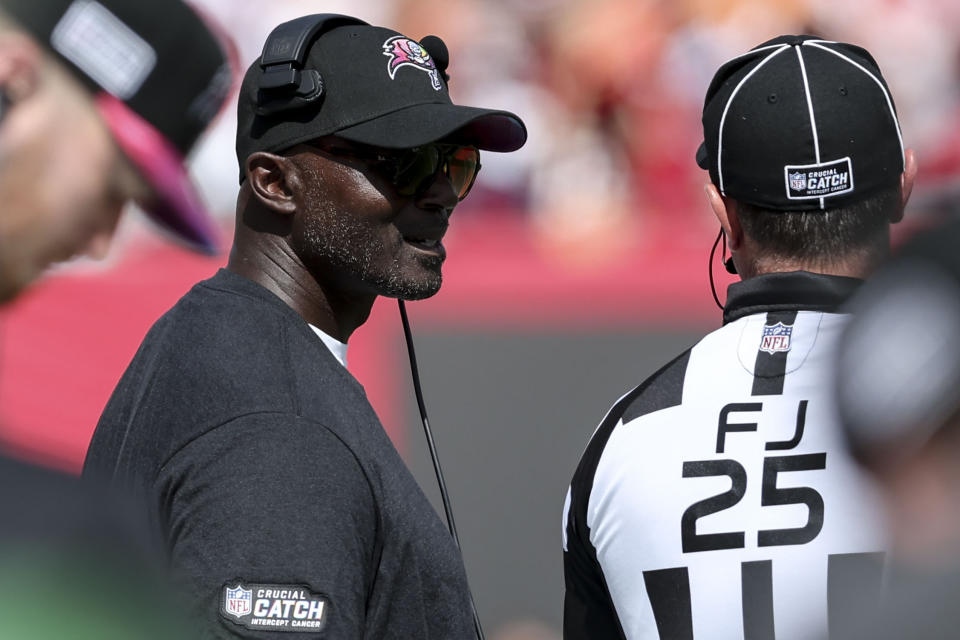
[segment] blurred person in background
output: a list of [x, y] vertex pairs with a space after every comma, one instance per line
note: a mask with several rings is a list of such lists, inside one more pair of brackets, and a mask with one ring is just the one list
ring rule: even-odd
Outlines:
[[[9, 302], [54, 263], [79, 255], [103, 256], [125, 203], [138, 200], [162, 226], [207, 252], [215, 247], [214, 230], [183, 171], [183, 158], [223, 104], [232, 78], [224, 46], [193, 10], [178, 0], [144, 3], [133, 0], [43, 0], [0, 0], [0, 302]], [[185, 637], [161, 583], [159, 549], [137, 509], [120, 496], [69, 477], [0, 456], [0, 601], [1, 637], [43, 640], [68, 637], [93, 640]]]
[[879, 483], [891, 534], [891, 566], [880, 607], [864, 607], [853, 598], [845, 607], [848, 620], [841, 638], [884, 639], [904, 638], [935, 639], [956, 637], [960, 619], [956, 604], [960, 595], [960, 250], [960, 221], [955, 220], [914, 237], [891, 262], [866, 283], [848, 305], [854, 317], [842, 335], [836, 373], [838, 406], [854, 455]]
[[893, 101], [873, 58], [861, 47], [804, 36], [780, 36], [721, 66], [708, 88], [703, 111], [704, 143], [696, 154], [699, 167], [709, 170], [708, 199], [733, 257], [725, 263], [743, 279], [729, 288], [721, 327], [616, 402], [594, 434], [573, 477], [564, 510], [565, 638], [804, 638], [836, 627], [837, 603], [851, 592], [866, 600], [878, 592], [885, 541], [871, 487], [846, 452], [830, 395], [833, 348], [848, 318], [838, 308], [889, 252], [890, 225], [900, 220], [917, 171], [912, 151], [903, 148]]
[[636, 191], [643, 186], [632, 178], [630, 167], [632, 156], [630, 129], [635, 124], [630, 113], [633, 97], [644, 92], [670, 30], [668, 5], [661, 2], [620, 0], [578, 1], [562, 3], [545, 23], [543, 29], [541, 81], [555, 98], [553, 108], [545, 112], [544, 130], [565, 132], [562, 136], [546, 136], [532, 172], [532, 225], [547, 247], [569, 264], [601, 265], [634, 248], [641, 218], [652, 206]]
[[367, 319], [377, 296], [416, 301], [439, 291], [446, 252], [442, 242], [455, 207], [469, 192], [480, 168], [480, 149], [505, 152], [519, 149], [527, 139], [524, 123], [513, 113], [452, 104], [448, 92], [448, 51], [435, 35], [419, 41], [347, 16], [319, 14], [281, 24], [268, 36], [261, 59], [250, 65], [240, 90], [236, 144], [240, 183], [234, 243], [227, 268], [195, 286], [150, 331], [103, 412], [85, 462], [84, 475], [142, 489], [162, 528], [176, 565], [187, 577], [208, 638], [259, 637], [272, 632], [305, 632], [310, 637], [470, 638], [474, 633], [470, 595], [460, 551], [392, 444], [359, 385], [346, 368], [348, 339]]
[[[2, 112], [0, 131], [0, 300], [9, 300], [53, 264], [81, 255], [104, 256], [124, 205], [136, 199], [157, 223], [193, 246], [209, 252], [215, 249], [215, 231], [183, 168], [184, 157], [222, 106], [233, 78], [222, 47], [192, 10], [177, 0], [148, 9], [133, 0], [100, 3], [92, 0], [33, 2], [26, 0], [5, 0], [0, 6], [0, 84]], [[165, 29], [166, 23], [184, 25], [175, 34]]]

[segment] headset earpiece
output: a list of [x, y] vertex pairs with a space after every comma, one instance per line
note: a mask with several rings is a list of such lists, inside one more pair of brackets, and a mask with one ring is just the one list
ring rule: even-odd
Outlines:
[[733, 275], [738, 274], [732, 256], [726, 259], [726, 241], [722, 226], [711, 249], [708, 261], [708, 272], [711, 291], [713, 297], [718, 307], [723, 310], [724, 306], [720, 301], [717, 295], [713, 274], [714, 256], [718, 245], [723, 241], [723, 247], [721, 256], [721, 260], [727, 272]]
[[433, 35], [429, 35], [424, 37], [420, 40], [420, 44], [429, 54], [445, 82], [448, 82], [450, 77], [446, 71], [449, 64], [449, 52], [443, 40], [437, 36]]
[[733, 256], [727, 257], [727, 248], [726, 237], [721, 227], [721, 234], [723, 242], [722, 256], [721, 259], [725, 269], [730, 275], [737, 275], [737, 269], [732, 257]]
[[284, 23], [275, 28], [267, 38], [259, 64], [263, 71], [259, 80], [256, 111], [258, 115], [265, 116], [288, 110], [300, 109], [320, 99], [324, 93], [324, 86], [321, 74], [317, 70], [303, 68], [310, 46], [314, 40], [325, 32], [340, 26], [351, 25], [368, 25], [364, 21], [338, 14], [313, 14]]

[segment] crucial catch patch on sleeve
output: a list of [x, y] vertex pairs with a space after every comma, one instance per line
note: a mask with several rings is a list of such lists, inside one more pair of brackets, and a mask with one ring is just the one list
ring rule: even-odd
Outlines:
[[220, 601], [220, 614], [224, 619], [252, 630], [260, 630], [298, 632], [317, 632], [324, 628], [329, 612], [329, 599], [324, 595], [313, 593], [305, 586], [272, 584], [246, 583], [240, 580], [234, 580], [224, 585]]

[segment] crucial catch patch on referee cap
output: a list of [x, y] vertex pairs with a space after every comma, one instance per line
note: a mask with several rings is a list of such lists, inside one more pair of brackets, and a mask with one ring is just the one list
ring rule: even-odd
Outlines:
[[800, 165], [785, 165], [784, 170], [787, 189], [787, 198], [792, 200], [805, 199], [814, 199], [833, 196], [850, 192], [854, 189], [851, 161], [849, 157], [838, 160], [818, 164]]
[[705, 97], [703, 116], [704, 143], [697, 150], [696, 159], [721, 194], [770, 211], [818, 211], [854, 204], [889, 189], [895, 189], [905, 168], [905, 152], [894, 102], [877, 64], [869, 52], [858, 46], [807, 35], [781, 35], [725, 62], [713, 77]]
[[324, 628], [328, 616], [329, 602], [327, 597], [310, 591], [307, 587], [300, 585], [290, 585], [247, 583], [238, 580], [226, 583], [221, 591], [220, 614], [222, 618], [251, 630], [262, 630], [292, 632], [317, 632]]

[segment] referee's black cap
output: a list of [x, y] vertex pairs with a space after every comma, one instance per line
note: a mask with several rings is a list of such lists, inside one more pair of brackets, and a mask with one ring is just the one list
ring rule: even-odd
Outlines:
[[[528, 134], [520, 117], [507, 111], [452, 104], [448, 89], [448, 51], [440, 37], [428, 36], [417, 41], [390, 29], [370, 25], [349, 16], [322, 15], [305, 17], [278, 26], [265, 44], [263, 56], [249, 67], [240, 90], [236, 146], [241, 184], [245, 177], [246, 159], [256, 151], [280, 152], [302, 142], [330, 135], [363, 144], [390, 149], [410, 148], [442, 140], [471, 145], [484, 150], [507, 152], [521, 148]], [[305, 25], [324, 17], [333, 21], [332, 27], [315, 34], [302, 65], [285, 66], [274, 75], [270, 57], [278, 47], [271, 42], [277, 34], [299, 20]], [[293, 71], [301, 77], [312, 74], [315, 80], [291, 90], [276, 90], [270, 76]]]
[[0, 10], [50, 51], [93, 93], [96, 106], [117, 143], [154, 189], [157, 199], [144, 207], [149, 216], [195, 248], [210, 252], [216, 249], [216, 230], [184, 168], [184, 159], [224, 104], [233, 80], [229, 41], [217, 33], [216, 28], [181, 0], [0, 0]]
[[709, 170], [711, 180], [722, 194], [760, 207], [788, 211], [820, 210], [857, 202], [881, 190], [897, 184], [904, 169], [904, 149], [894, 101], [875, 60], [864, 48], [807, 35], [783, 35], [768, 41], [720, 66], [708, 89], [703, 110], [704, 141], [696, 155], [698, 166]]

